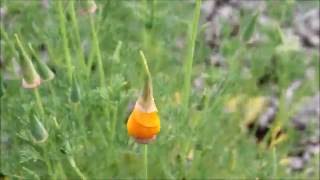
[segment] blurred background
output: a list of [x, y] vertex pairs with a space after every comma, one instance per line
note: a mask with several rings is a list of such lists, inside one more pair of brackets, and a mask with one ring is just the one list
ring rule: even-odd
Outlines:
[[[147, 57], [153, 80], [154, 97], [161, 117], [161, 131], [156, 141], [149, 145], [149, 179], [177, 179], [282, 178], [319, 179], [320, 123], [319, 60], [320, 34], [320, 17], [319, 0], [261, 0], [257, 1], [237, 0], [202, 0], [199, 8], [200, 16], [197, 20], [196, 0], [146, 0], [142, 1], [126, 0], [69, 0], [1, 0], [0, 9], [1, 25], [0, 54], [1, 82], [1, 156], [0, 179], [142, 179], [144, 170], [142, 147], [127, 136], [126, 121], [142, 88], [144, 72], [138, 52], [141, 48]], [[42, 78], [41, 84], [32, 90], [21, 87], [27, 65], [22, 63], [29, 58]], [[39, 69], [42, 64], [55, 75], [45, 81]]]

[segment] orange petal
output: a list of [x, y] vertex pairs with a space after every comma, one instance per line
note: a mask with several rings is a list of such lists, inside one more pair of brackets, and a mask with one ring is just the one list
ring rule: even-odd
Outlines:
[[153, 112], [149, 113], [143, 112], [135, 108], [133, 112], [132, 113], [132, 117], [141, 125], [145, 127], [155, 127], [160, 126], [160, 120], [157, 112]]
[[[127, 126], [128, 134], [136, 138], [143, 139], [150, 139], [160, 131], [160, 121], [158, 116], [156, 112], [154, 113], [145, 113], [134, 110], [131, 114], [128, 121]], [[147, 122], [150, 121], [152, 122]]]

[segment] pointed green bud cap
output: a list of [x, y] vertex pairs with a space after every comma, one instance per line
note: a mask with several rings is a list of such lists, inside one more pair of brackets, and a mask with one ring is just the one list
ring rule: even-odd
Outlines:
[[[36, 71], [32, 62], [22, 45], [22, 44], [17, 34], [15, 34], [15, 37], [21, 53], [19, 54], [20, 56], [19, 61], [20, 59], [20, 64], [23, 76], [22, 85], [25, 88], [34, 88], [38, 87], [41, 83], [40, 77]], [[22, 57], [21, 55], [22, 53]]]
[[140, 51], [140, 55], [142, 60], [145, 71], [145, 78], [144, 87], [142, 93], [138, 99], [136, 103], [136, 106], [142, 110], [144, 112], [150, 113], [151, 112], [157, 112], [157, 108], [155, 102], [154, 103], [153, 90], [151, 74], [148, 67], [146, 58], [145, 57], [142, 51]]
[[81, 97], [81, 93], [79, 85], [75, 77], [76, 76], [73, 76], [72, 81], [72, 85], [70, 93], [70, 101], [74, 103], [78, 103], [80, 101]]
[[31, 122], [30, 127], [31, 125], [30, 129], [32, 137], [33, 142], [36, 143], [43, 143], [47, 140], [48, 136], [48, 132], [47, 131], [40, 120], [35, 116], [34, 117]]
[[30, 49], [32, 53], [35, 58], [36, 62], [35, 60], [36, 63], [35, 63], [40, 75], [42, 81], [49, 81], [53, 79], [54, 79], [55, 75], [54, 74], [44, 61], [40, 60], [39, 56], [36, 53], [33, 48], [31, 44], [30, 43], [28, 44]]

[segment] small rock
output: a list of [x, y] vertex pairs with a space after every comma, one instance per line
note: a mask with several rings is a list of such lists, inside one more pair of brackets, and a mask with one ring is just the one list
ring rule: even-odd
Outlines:
[[278, 100], [276, 98], [272, 97], [270, 98], [269, 99], [269, 103], [267, 108], [260, 116], [258, 120], [259, 127], [264, 128], [268, 128], [274, 119], [278, 110]]
[[193, 84], [196, 91], [203, 91], [205, 84], [205, 80], [203, 76], [201, 74], [200, 76], [194, 79]]
[[186, 43], [185, 44], [185, 39], [181, 37], [180, 37], [178, 38], [177, 38], [175, 42], [176, 48], [181, 49], [183, 49], [185, 47]]
[[301, 15], [297, 15], [297, 17], [295, 23], [295, 32], [299, 35], [301, 40], [305, 47], [312, 47], [319, 48], [320, 46], [320, 9], [318, 8], [310, 10], [306, 13]]
[[5, 17], [7, 13], [7, 8], [5, 7], [0, 7], [0, 17], [1, 19]]
[[320, 144], [318, 143], [314, 143], [316, 144], [310, 144], [306, 146], [306, 151], [311, 154], [316, 155], [314, 154], [319, 154], [320, 150]]
[[219, 53], [212, 53], [209, 60], [209, 64], [214, 66], [217, 67], [225, 66], [225, 58]]
[[49, 0], [42, 0], [41, 3], [42, 7], [46, 9], [49, 9], [49, 4], [50, 6]]
[[292, 101], [293, 96], [296, 90], [301, 86], [302, 82], [303, 81], [297, 80], [293, 82], [289, 87], [286, 92], [285, 96], [287, 105], [289, 105]]
[[303, 168], [304, 164], [304, 162], [302, 158], [298, 157], [291, 157], [290, 159], [289, 166], [290, 166], [292, 170], [301, 170]]
[[301, 106], [300, 110], [293, 118], [293, 123], [297, 130], [304, 130], [310, 122], [308, 121], [313, 120], [317, 122], [315, 122], [319, 127], [320, 115], [320, 95], [318, 92], [316, 95], [312, 97], [305, 103]]

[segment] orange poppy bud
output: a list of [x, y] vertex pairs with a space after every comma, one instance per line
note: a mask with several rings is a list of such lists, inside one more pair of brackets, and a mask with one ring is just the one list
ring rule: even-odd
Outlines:
[[128, 119], [127, 126], [128, 134], [134, 138], [138, 143], [146, 144], [156, 139], [156, 135], [160, 132], [160, 118], [158, 114], [157, 108], [154, 101], [153, 94], [152, 86], [151, 77], [145, 58], [142, 52], [140, 51], [144, 64], [147, 75], [145, 82], [145, 86], [141, 96], [138, 99], [133, 110]]

